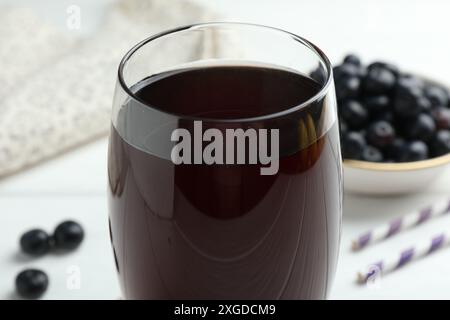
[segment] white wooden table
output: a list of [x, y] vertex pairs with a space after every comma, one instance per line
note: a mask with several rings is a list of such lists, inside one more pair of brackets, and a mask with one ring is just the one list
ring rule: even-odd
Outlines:
[[[0, 299], [14, 298], [13, 283], [15, 275], [22, 268], [35, 266], [48, 271], [51, 284], [44, 299], [117, 299], [120, 295], [108, 236], [106, 198], [106, 138], [36, 167], [0, 181]], [[281, 27], [306, 37], [316, 43], [336, 62], [348, 51], [355, 51], [366, 59], [387, 59], [408, 70], [422, 73], [450, 84], [450, 43], [446, 41], [450, 23], [447, 15], [450, 10], [450, 3], [445, 1], [408, 1], [404, 0], [350, 1], [287, 1], [251, 0], [235, 2], [224, 0], [195, 0], [210, 7], [223, 15], [225, 20], [253, 22]], [[450, 299], [450, 249], [441, 251], [428, 258], [407, 266], [402, 270], [385, 277], [374, 287], [357, 286], [354, 282], [355, 271], [388, 254], [394, 254], [404, 247], [441, 231], [450, 229], [450, 216], [441, 218], [359, 253], [351, 253], [349, 249], [351, 239], [362, 231], [399, 214], [404, 214], [421, 206], [450, 196], [450, 169], [421, 194], [387, 198], [373, 198], [349, 195], [345, 196], [343, 232], [338, 269], [330, 295], [331, 299], [378, 299], [423, 298]], [[82, 247], [74, 253], [62, 256], [49, 255], [38, 259], [27, 259], [18, 254], [18, 237], [26, 229], [37, 226], [51, 230], [56, 224], [66, 218], [79, 220], [86, 229], [86, 239]], [[45, 1], [14, 1], [35, 7], [43, 16], [63, 26], [66, 5], [78, 4], [82, 7], [86, 33], [98, 23], [103, 7], [109, 0], [95, 1]], [[80, 270], [81, 288], [69, 289], [67, 285], [76, 270]]]

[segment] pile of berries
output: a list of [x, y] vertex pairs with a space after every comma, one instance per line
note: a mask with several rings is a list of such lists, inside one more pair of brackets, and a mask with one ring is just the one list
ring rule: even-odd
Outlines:
[[444, 155], [450, 153], [450, 91], [443, 87], [426, 81], [414, 75], [403, 73], [394, 65], [383, 62], [375, 62], [363, 67], [360, 59], [355, 55], [351, 54], [346, 56], [343, 63], [333, 68], [340, 124], [342, 149], [344, 159], [352, 159], [376, 162], [406, 162], [423, 160]]

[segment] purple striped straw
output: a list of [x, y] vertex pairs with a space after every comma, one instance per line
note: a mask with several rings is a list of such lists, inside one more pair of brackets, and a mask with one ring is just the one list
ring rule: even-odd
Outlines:
[[372, 264], [366, 269], [357, 273], [357, 281], [360, 283], [366, 283], [367, 281], [396, 270], [413, 261], [426, 256], [435, 251], [449, 245], [450, 241], [450, 235], [443, 233], [432, 238], [431, 241], [426, 242], [413, 247], [408, 248], [402, 251], [397, 257], [390, 259], [382, 260]]
[[370, 245], [396, 235], [400, 232], [414, 227], [424, 223], [431, 219], [445, 214], [450, 212], [450, 199], [445, 201], [441, 201], [415, 212], [410, 213], [404, 216], [396, 218], [385, 224], [364, 233], [352, 241], [352, 251], [360, 250]]

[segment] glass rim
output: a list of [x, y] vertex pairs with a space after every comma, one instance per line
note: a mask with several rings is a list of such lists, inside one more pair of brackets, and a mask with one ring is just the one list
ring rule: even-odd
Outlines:
[[[151, 108], [166, 114], [175, 116], [181, 119], [192, 121], [201, 121], [215, 123], [237, 123], [254, 122], [268, 120], [285, 116], [300, 110], [324, 97], [328, 92], [333, 79], [331, 62], [322, 50], [310, 41], [302, 37], [279, 28], [258, 24], [238, 22], [208, 22], [206, 23], [199, 23], [186, 25], [170, 29], [163, 31], [144, 39], [136, 44], [124, 55], [119, 64], [118, 73], [118, 80], [121, 87], [129, 97]], [[254, 117], [230, 118], [211, 118], [199, 116], [195, 116], [181, 113], [170, 112], [149, 104], [138, 97], [130, 88], [126, 83], [123, 74], [127, 63], [134, 54], [145, 45], [153, 41], [169, 35], [178, 33], [187, 30], [202, 27], [212, 27], [215, 26], [251, 27], [263, 30], [265, 29], [275, 31], [289, 36], [294, 40], [305, 46], [318, 56], [324, 65], [327, 73], [325, 82], [317, 93], [308, 99], [297, 105], [275, 112]]]

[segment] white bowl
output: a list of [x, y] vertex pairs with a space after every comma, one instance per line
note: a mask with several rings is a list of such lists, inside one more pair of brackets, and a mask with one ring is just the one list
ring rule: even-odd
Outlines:
[[344, 160], [344, 187], [346, 191], [354, 193], [378, 195], [388, 195], [403, 194], [418, 191], [426, 187], [441, 173], [445, 170], [446, 166], [450, 165], [450, 154], [422, 161], [399, 163], [378, 163], [355, 160]]

